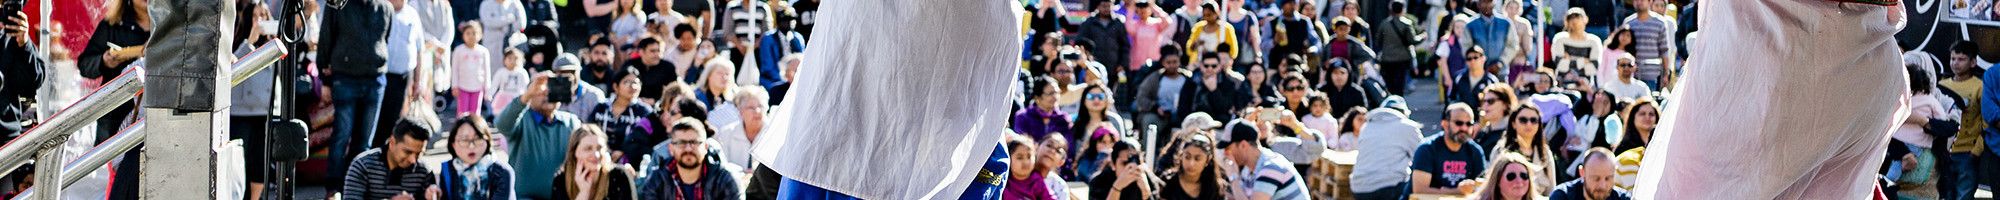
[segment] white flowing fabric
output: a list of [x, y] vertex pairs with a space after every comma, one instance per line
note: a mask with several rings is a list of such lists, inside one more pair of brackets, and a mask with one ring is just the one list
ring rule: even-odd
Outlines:
[[1016, 1], [976, 0], [873, 0], [822, 4], [817, 33], [811, 40], [791, 94], [773, 114], [769, 134], [760, 135], [753, 151], [756, 161], [763, 162], [787, 178], [863, 199], [955, 199], [962, 193], [998, 144], [1008, 113], [1008, 92], [1018, 66], [1022, 43]]
[[1907, 93], [1906, 78], [1893, 35], [1900, 27], [1900, 8], [1818, 0], [1735, 0], [1701, 2], [1702, 39], [1694, 45], [1684, 82], [1669, 98], [1658, 133], [1646, 152], [1635, 191], [1637, 199], [1870, 199], [1876, 171], [1883, 159], [1889, 132], [1907, 111], [1901, 97]]

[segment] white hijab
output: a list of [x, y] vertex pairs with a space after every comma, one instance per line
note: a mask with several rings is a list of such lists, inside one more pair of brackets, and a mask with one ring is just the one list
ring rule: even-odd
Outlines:
[[753, 150], [753, 158], [790, 179], [864, 199], [954, 199], [964, 191], [999, 142], [1008, 115], [1008, 94], [1021, 52], [1020, 28], [1017, 2], [984, 0], [884, 0], [823, 4], [816, 37], [811, 40], [791, 94], [772, 115], [768, 134], [760, 135]]

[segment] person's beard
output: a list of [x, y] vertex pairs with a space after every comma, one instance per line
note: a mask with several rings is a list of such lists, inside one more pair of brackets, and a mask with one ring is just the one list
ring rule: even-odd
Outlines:
[[684, 153], [679, 155], [681, 160], [676, 164], [680, 169], [687, 170], [693, 170], [699, 168], [701, 164], [701, 157], [696, 157], [699, 155], [694, 155], [690, 153]]

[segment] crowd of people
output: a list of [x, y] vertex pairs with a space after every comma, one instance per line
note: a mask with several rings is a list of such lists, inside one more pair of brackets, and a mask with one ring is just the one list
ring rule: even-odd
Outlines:
[[[1562, 0], [1029, 0], [1020, 2], [1022, 50], [1007, 135], [998, 144], [1007, 158], [1001, 199], [1408, 199], [1412, 197], [1463, 197], [1477, 199], [1627, 199], [1675, 82], [1697, 31], [1694, 0], [1566, 1]], [[781, 107], [810, 42], [819, 0], [329, 0], [305, 4], [307, 48], [298, 53], [310, 63], [299, 76], [313, 83], [294, 94], [271, 94], [269, 70], [232, 90], [232, 121], [268, 121], [273, 95], [295, 95], [312, 129], [312, 146], [327, 166], [324, 179], [340, 199], [774, 199], [781, 178], [750, 154], [772, 111]], [[2000, 185], [2000, 138], [1991, 119], [2000, 119], [1999, 98], [1978, 94], [2000, 87], [2000, 78], [1983, 74], [1989, 64], [1973, 42], [1957, 42], [1948, 58], [1908, 52], [1912, 113], [1895, 133], [1881, 170], [1883, 191], [1898, 199], [1969, 199], [1977, 185]], [[54, 66], [78, 71], [77, 84], [92, 87], [140, 64], [152, 23], [144, 0], [114, 0], [80, 56], [51, 58]], [[277, 38], [280, 1], [239, 1], [235, 54], [242, 55]], [[271, 162], [252, 152], [245, 161], [247, 198], [263, 198]], [[105, 138], [134, 117], [130, 103], [98, 120], [97, 138]], [[255, 150], [266, 127], [242, 122], [230, 130]], [[442, 148], [450, 157], [439, 164], [418, 161], [430, 148]], [[17, 79], [1, 79], [0, 96], [17, 96]], [[113, 184], [109, 196], [135, 195], [137, 185]], [[32, 182], [15, 173], [5, 191]], [[136, 162], [122, 162], [117, 169], [136, 169]], [[25, 110], [10, 100], [0, 107]]]

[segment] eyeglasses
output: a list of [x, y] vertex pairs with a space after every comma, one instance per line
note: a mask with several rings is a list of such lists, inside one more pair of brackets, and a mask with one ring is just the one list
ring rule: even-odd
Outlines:
[[1531, 178], [1527, 173], [1523, 172], [1510, 172], [1504, 174], [1503, 178], [1508, 181], [1514, 181], [1527, 180]]
[[1500, 99], [1496, 98], [1482, 98], [1481, 97], [1480, 102], [1484, 104], [1489, 104], [1496, 103], [1500, 102]]
[[1453, 120], [1448, 122], [1451, 124], [1459, 126], [1471, 126], [1475, 125], [1472, 121], [1468, 120]]
[[1103, 100], [1108, 99], [1108, 96], [1104, 94], [1100, 93], [1090, 93], [1092, 94], [1087, 94], [1084, 96], [1086, 100], [1094, 100], [1092, 101], [1099, 100]]
[[1069, 73], [1073, 73], [1076, 71], [1072, 69], [1058, 69], [1054, 71], [1057, 73], [1065, 73], [1065, 74]]
[[681, 146], [690, 145], [700, 144], [703, 142], [700, 140], [670, 140], [669, 143], [671, 145]]

